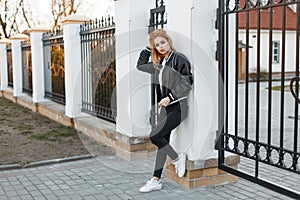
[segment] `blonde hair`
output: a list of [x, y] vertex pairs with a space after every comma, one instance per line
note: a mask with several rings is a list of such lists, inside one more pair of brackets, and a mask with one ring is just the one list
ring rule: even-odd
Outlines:
[[161, 29], [157, 29], [150, 34], [149, 41], [150, 46], [151, 50], [151, 55], [153, 63], [156, 65], [160, 64], [161, 59], [165, 56], [161, 54], [160, 54], [155, 47], [154, 40], [157, 37], [162, 37], [166, 39], [169, 44], [172, 51], [176, 51], [174, 47], [173, 42], [171, 38], [166, 32], [165, 30]]

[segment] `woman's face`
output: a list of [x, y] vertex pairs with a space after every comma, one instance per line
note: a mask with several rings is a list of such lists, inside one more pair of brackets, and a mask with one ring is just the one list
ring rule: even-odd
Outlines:
[[164, 55], [169, 53], [171, 49], [169, 44], [167, 40], [165, 40], [167, 39], [163, 37], [159, 37], [159, 36], [154, 39], [154, 44], [156, 49], [159, 53]]

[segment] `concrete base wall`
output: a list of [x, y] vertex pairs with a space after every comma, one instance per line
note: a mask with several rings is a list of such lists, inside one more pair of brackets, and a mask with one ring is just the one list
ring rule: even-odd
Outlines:
[[82, 132], [86, 135], [92, 138], [113, 148], [116, 152], [116, 154], [128, 160], [132, 160], [142, 158], [149, 156], [154, 156], [156, 148], [147, 137], [131, 137], [121, 134], [117, 132], [115, 124], [106, 121], [92, 116], [85, 117], [79, 117], [74, 119], [74, 124], [76, 129]]
[[[239, 178], [222, 170], [218, 169], [218, 159], [208, 159], [210, 160], [192, 161], [187, 160], [187, 170], [185, 176], [180, 178], [176, 173], [174, 166], [169, 159], [167, 162], [167, 166], [166, 173], [166, 177], [178, 184], [188, 188], [194, 188], [203, 187], [214, 186], [236, 182]], [[235, 155], [226, 158], [226, 164], [232, 167], [237, 168], [240, 161], [240, 157]]]

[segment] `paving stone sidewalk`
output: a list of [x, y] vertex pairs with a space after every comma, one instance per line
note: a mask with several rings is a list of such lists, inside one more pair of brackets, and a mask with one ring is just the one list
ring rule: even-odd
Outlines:
[[151, 177], [153, 160], [134, 162], [125, 161], [115, 156], [97, 157], [96, 158], [51, 165], [33, 168], [4, 171], [0, 172], [0, 200], [8, 200], [28, 200], [32, 199], [41, 200], [45, 199], [50, 200], [59, 199], [66, 200], [70, 199], [75, 200], [80, 199], [107, 200], [116, 200], [121, 199], [125, 200], [134, 199], [173, 199], [197, 199], [195, 200], [207, 199], [211, 200], [218, 199], [254, 199], [258, 200], [267, 199], [291, 199], [287, 197], [240, 178], [238, 182], [233, 184], [211, 187], [192, 189], [184, 188], [171, 181], [163, 178], [163, 190], [144, 194], [137, 190]]

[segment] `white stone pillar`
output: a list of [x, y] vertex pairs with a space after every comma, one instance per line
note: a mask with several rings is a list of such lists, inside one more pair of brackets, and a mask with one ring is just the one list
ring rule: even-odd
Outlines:
[[7, 44], [10, 44], [10, 40], [8, 39], [1, 39], [0, 42], [0, 71], [0, 81], [1, 79], [0, 86], [0, 90], [6, 90], [8, 85], [8, 75], [7, 58]]
[[43, 43], [42, 39], [43, 33], [48, 30], [41, 28], [33, 28], [29, 30], [30, 36], [31, 45], [32, 65], [32, 83], [33, 95], [32, 93], [33, 102], [37, 103], [40, 102], [44, 101], [45, 92], [44, 69]]
[[21, 41], [23, 41], [29, 39], [29, 36], [28, 36], [24, 34], [17, 34], [9, 38], [11, 41], [12, 51], [12, 55], [13, 75], [13, 96], [21, 96], [22, 94], [22, 79], [23, 81], [22, 72], [22, 56]]
[[117, 96], [117, 116], [116, 123], [118, 132], [130, 136], [145, 136], [149, 134], [150, 128], [150, 124], [149, 120], [150, 116], [150, 107], [151, 103], [150, 92], [150, 75], [137, 71], [136, 66], [140, 51], [148, 45], [148, 29], [150, 13], [150, 9], [155, 7], [155, 2], [151, 0], [120, 0], [115, 2], [115, 14], [116, 30], [116, 72], [117, 82], [116, 86]]
[[85, 17], [77, 15], [71, 15], [62, 20], [63, 28], [64, 46], [65, 66], [65, 97], [66, 101], [65, 106], [65, 113], [67, 117], [73, 118], [79, 115], [81, 111], [82, 88], [81, 67], [81, 55], [80, 30], [80, 24], [90, 20]]
[[193, 90], [190, 95], [189, 102], [189, 117], [180, 126], [171, 137], [171, 143], [178, 152], [187, 152], [189, 160], [206, 160], [212, 158], [217, 158], [217, 152], [214, 148], [216, 136], [218, 113], [218, 65], [215, 59], [215, 55], [217, 36], [217, 30], [215, 29], [216, 11], [218, 5], [218, 1], [208, 1], [186, 0], [183, 4], [182, 0], [166, 0], [166, 10], [168, 18], [167, 30], [173, 39], [176, 49], [185, 54], [190, 60], [193, 66], [194, 81]]

